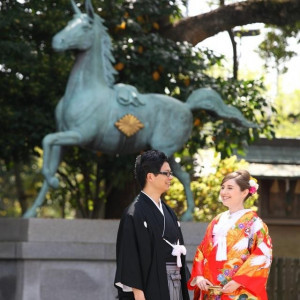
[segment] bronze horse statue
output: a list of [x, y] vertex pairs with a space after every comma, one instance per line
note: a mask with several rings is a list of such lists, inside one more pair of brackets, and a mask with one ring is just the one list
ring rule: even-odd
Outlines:
[[203, 88], [193, 91], [185, 103], [166, 95], [158, 94], [140, 94], [134, 86], [114, 83], [115, 70], [112, 64], [114, 60], [111, 51], [111, 41], [101, 18], [95, 13], [90, 0], [85, 1], [86, 13], [82, 13], [73, 0], [71, 0], [74, 12], [73, 18], [64, 29], [59, 32], [53, 37], [52, 45], [55, 51], [79, 50], [75, 63], [70, 74], [64, 95], [57, 105], [55, 114], [58, 131], [45, 136], [42, 143], [43, 149], [43, 163], [42, 172], [45, 178], [43, 185], [31, 208], [24, 214], [25, 218], [36, 216], [36, 209], [42, 205], [49, 187], [58, 188], [59, 182], [55, 175], [61, 160], [61, 152], [63, 147], [76, 145], [110, 154], [121, 154], [136, 153], [147, 148], [157, 149], [166, 153], [170, 158], [170, 164], [174, 174], [184, 186], [187, 202], [187, 210], [182, 217], [182, 220], [191, 220], [194, 207], [193, 196], [190, 189], [190, 180], [189, 176], [174, 159], [173, 154], [181, 149], [190, 136], [193, 124], [192, 111], [198, 109], [210, 111], [224, 119], [229, 119], [245, 127], [254, 127], [254, 124], [246, 120], [238, 109], [225, 105], [218, 93], [211, 89]]

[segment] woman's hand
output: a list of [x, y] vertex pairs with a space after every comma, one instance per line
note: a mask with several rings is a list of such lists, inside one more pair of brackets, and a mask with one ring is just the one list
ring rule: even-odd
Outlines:
[[222, 289], [222, 293], [228, 293], [228, 294], [232, 293], [238, 289], [241, 285], [233, 280], [229, 281]]
[[207, 291], [209, 286], [212, 286], [213, 285], [210, 281], [206, 279], [202, 276], [197, 276], [195, 281], [195, 285], [197, 285], [201, 291], [202, 290]]
[[134, 296], [134, 299], [137, 300], [146, 300], [144, 294], [144, 292], [143, 291], [138, 289], [132, 288]]

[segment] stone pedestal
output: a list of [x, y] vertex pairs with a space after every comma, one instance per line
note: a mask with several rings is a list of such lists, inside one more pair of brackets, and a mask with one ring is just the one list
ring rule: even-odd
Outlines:
[[[115, 245], [119, 220], [84, 220], [80, 219], [74, 220], [52, 219], [0, 219], [0, 300], [116, 300], [117, 293], [113, 285], [115, 270]], [[181, 225], [187, 249], [187, 259], [190, 267], [197, 246], [203, 237], [207, 224], [186, 222]]]

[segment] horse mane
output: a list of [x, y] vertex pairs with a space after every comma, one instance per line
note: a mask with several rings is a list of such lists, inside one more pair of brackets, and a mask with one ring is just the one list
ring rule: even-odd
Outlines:
[[99, 28], [100, 32], [95, 32], [100, 36], [100, 40], [102, 47], [102, 53], [101, 53], [103, 60], [103, 67], [104, 77], [106, 82], [108, 86], [112, 88], [114, 86], [115, 80], [114, 76], [118, 73], [117, 72], [114, 68], [112, 64], [116, 61], [115, 60], [112, 54], [112, 46], [110, 37], [107, 32], [107, 28], [103, 25], [104, 21], [99, 15], [95, 14], [94, 17], [94, 23], [95, 21], [98, 28]]

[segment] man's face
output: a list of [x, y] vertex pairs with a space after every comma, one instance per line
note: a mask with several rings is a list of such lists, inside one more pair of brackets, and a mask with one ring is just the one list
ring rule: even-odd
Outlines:
[[165, 162], [162, 166], [160, 170], [161, 173], [155, 175], [152, 182], [155, 189], [162, 194], [168, 190], [170, 186], [171, 181], [173, 177], [169, 163]]

